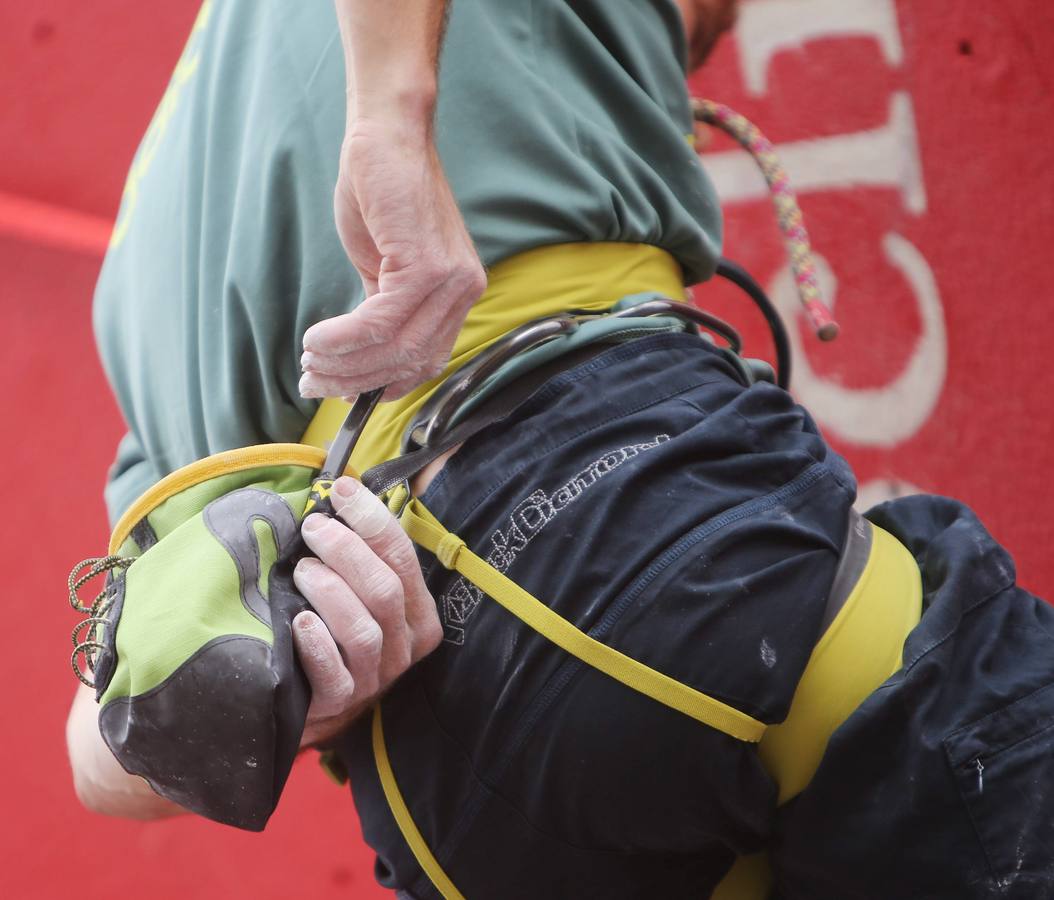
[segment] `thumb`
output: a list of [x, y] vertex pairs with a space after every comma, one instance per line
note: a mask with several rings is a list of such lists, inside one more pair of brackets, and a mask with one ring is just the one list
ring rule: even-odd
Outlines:
[[356, 270], [364, 286], [366, 297], [377, 294], [379, 275], [382, 263], [382, 257], [363, 217], [358, 198], [349, 180], [341, 175], [334, 190], [334, 219], [338, 235], [350, 262]]

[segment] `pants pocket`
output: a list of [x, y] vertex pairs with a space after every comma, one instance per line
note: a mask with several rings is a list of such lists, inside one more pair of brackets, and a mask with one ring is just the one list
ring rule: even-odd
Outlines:
[[989, 715], [949, 734], [942, 743], [959, 789], [985, 853], [991, 873], [999, 886], [1008, 886], [1018, 877], [1046, 876], [1054, 888], [1054, 684], [1048, 685]]

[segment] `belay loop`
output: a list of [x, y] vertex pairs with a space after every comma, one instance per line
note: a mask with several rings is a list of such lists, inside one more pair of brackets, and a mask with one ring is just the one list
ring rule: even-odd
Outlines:
[[[90, 558], [82, 561], [71, 571], [68, 581], [70, 606], [76, 611], [88, 615], [73, 630], [71, 636], [74, 648], [71, 658], [71, 665], [75, 674], [82, 683], [94, 689], [95, 683], [78, 663], [78, 657], [82, 655], [88, 671], [94, 675], [96, 662], [99, 652], [104, 649], [104, 644], [97, 639], [99, 627], [108, 624], [107, 616], [114, 602], [116, 595], [113, 588], [113, 581], [109, 574], [115, 570], [125, 570], [134, 562], [133, 558], [110, 555], [102, 558]], [[82, 603], [78, 592], [86, 584], [103, 573], [107, 574], [106, 584], [89, 605]], [[86, 627], [88, 633], [81, 637]]]

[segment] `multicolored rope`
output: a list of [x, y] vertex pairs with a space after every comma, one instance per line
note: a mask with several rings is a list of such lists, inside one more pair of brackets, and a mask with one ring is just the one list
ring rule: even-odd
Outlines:
[[693, 98], [693, 111], [695, 119], [718, 128], [727, 133], [752, 155], [765, 178], [771, 192], [778, 222], [796, 281], [800, 298], [816, 334], [821, 340], [830, 341], [837, 336], [839, 329], [828, 306], [824, 303], [818, 282], [809, 237], [795, 193], [771, 143], [754, 124], [727, 106], [705, 99]]

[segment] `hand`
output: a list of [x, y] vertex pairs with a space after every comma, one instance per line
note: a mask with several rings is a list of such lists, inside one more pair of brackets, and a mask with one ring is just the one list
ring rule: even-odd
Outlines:
[[435, 603], [424, 582], [415, 551], [408, 537], [381, 501], [355, 480], [345, 476], [335, 482], [331, 497], [340, 520], [309, 514], [301, 528], [306, 543], [318, 558], [301, 560], [294, 572], [294, 582], [316, 612], [304, 611], [293, 620], [294, 645], [313, 692], [301, 746], [313, 745], [337, 735], [372, 704], [409, 667], [438, 646], [443, 635]]
[[441, 167], [432, 137], [430, 115], [424, 123], [420, 114], [359, 119], [344, 141], [334, 201], [337, 228], [348, 256], [362, 278], [367, 299], [352, 312], [315, 324], [305, 333], [300, 390], [304, 397], [342, 396], [346, 398], [388, 384], [385, 400], [397, 398], [442, 372], [467, 313], [486, 287], [486, 277]]

